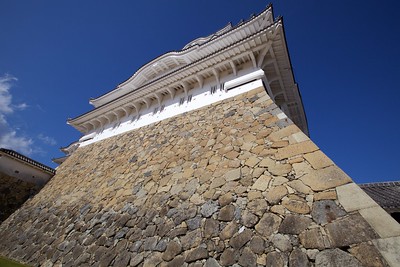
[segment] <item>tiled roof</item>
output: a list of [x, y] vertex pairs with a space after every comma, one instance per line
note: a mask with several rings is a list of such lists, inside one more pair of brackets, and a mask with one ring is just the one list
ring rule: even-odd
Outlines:
[[389, 212], [400, 212], [400, 181], [395, 181], [393, 182], [384, 182], [374, 183], [360, 184], [359, 186], [373, 199], [383, 208]]
[[54, 169], [43, 164], [34, 160], [19, 153], [10, 149], [0, 148], [0, 152], [2, 152], [12, 157], [13, 158], [20, 160], [32, 166], [34, 166], [38, 168], [50, 173], [54, 175], [55, 174], [55, 170]]

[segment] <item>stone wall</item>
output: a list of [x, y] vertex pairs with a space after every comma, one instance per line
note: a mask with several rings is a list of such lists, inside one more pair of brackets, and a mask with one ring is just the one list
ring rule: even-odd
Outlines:
[[46, 186], [0, 226], [0, 254], [36, 266], [232, 266], [346, 266], [398, 266], [400, 262], [398, 255], [400, 226], [374, 202], [319, 150], [317, 146], [293, 124], [271, 100], [262, 87], [248, 93], [127, 133], [79, 149], [59, 167], [56, 174]]
[[19, 179], [5, 174], [0, 172], [0, 223], [3, 221], [15, 211], [30, 197], [34, 195], [39, 191], [41, 187], [33, 183], [26, 182]]

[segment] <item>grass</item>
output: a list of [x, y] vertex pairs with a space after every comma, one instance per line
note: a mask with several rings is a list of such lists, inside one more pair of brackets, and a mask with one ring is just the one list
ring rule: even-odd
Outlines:
[[12, 260], [6, 258], [0, 257], [0, 266], [3, 267], [25, 267], [28, 265], [21, 264]]

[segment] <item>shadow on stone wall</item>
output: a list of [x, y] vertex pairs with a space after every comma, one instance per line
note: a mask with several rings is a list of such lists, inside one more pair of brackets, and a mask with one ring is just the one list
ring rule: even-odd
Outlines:
[[40, 191], [41, 187], [33, 183], [31, 183], [0, 173], [0, 223], [7, 219], [10, 215], [18, 209], [28, 199], [36, 194]]

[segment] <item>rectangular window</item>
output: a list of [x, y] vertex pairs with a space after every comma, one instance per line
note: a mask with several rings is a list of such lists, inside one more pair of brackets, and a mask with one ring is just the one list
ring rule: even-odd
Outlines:
[[216, 84], [215, 86], [212, 86], [210, 91], [212, 95], [213, 94], [216, 92], [217, 88]]
[[181, 99], [180, 97], [179, 106], [180, 106], [184, 104], [185, 99], [183, 96]]
[[187, 101], [188, 103], [192, 101], [192, 95], [189, 95]]

